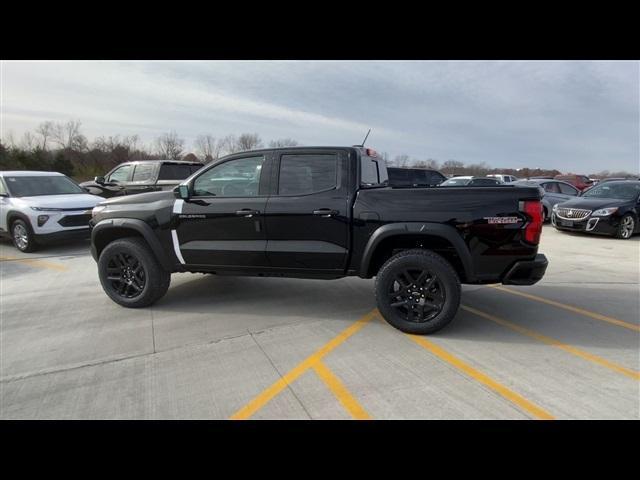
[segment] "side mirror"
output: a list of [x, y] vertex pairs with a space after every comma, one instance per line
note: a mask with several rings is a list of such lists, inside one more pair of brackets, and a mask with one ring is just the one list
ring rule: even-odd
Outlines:
[[177, 197], [184, 200], [188, 200], [189, 198], [189, 186], [187, 185], [179, 185], [175, 191]]
[[105, 180], [104, 176], [97, 176], [94, 178], [94, 182], [100, 185], [104, 185], [105, 181]]

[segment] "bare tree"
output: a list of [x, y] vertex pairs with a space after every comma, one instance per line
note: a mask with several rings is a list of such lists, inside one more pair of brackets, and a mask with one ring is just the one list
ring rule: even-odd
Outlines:
[[448, 160], [443, 163], [442, 167], [443, 171], [449, 174], [455, 174], [464, 167], [464, 163], [459, 161], [453, 160]]
[[46, 121], [41, 123], [40, 123], [36, 129], [36, 134], [40, 136], [40, 147], [43, 151], [47, 149], [47, 143], [52, 137], [54, 132], [55, 126], [52, 121]]
[[279, 148], [297, 146], [299, 145], [299, 142], [290, 138], [282, 138], [284, 139], [279, 139], [270, 141], [269, 144], [269, 148]]
[[16, 144], [14, 135], [13, 131], [9, 131], [4, 135], [3, 142], [4, 144], [10, 148], [15, 148]]
[[27, 151], [31, 151], [35, 149], [34, 148], [37, 142], [35, 136], [30, 132], [25, 132], [20, 142], [20, 148]]
[[408, 155], [406, 154], [399, 154], [401, 155], [397, 155], [394, 159], [394, 165], [401, 168], [405, 168], [408, 164], [410, 159]]
[[51, 135], [52, 140], [58, 144], [61, 148], [80, 151], [86, 149], [87, 143], [87, 139], [80, 132], [81, 121], [77, 120], [71, 120], [64, 124], [59, 123], [53, 124]]
[[156, 150], [161, 157], [168, 159], [178, 160], [181, 158], [184, 147], [184, 139], [180, 138], [175, 131], [170, 131], [172, 132], [165, 133], [156, 139]]
[[257, 133], [252, 134], [248, 133], [243, 133], [238, 137], [237, 144], [239, 151], [247, 151], [261, 148], [263, 145], [262, 141]]
[[435, 170], [439, 170], [440, 166], [438, 161], [434, 159], [427, 159], [426, 162], [426, 168]]
[[206, 162], [208, 162], [219, 158], [221, 152], [224, 146], [224, 139], [219, 140], [210, 134], [203, 134], [197, 136], [194, 143], [198, 157]]

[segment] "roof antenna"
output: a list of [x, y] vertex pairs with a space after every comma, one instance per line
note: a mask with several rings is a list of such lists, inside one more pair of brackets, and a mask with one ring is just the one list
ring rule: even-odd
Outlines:
[[364, 147], [364, 145], [371, 131], [371, 129], [369, 129], [362, 143], [363, 144], [357, 145], [354, 146]]

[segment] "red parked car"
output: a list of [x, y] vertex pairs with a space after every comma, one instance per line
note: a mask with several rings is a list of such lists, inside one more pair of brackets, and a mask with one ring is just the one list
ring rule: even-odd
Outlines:
[[558, 175], [553, 178], [556, 180], [560, 180], [571, 184], [577, 188], [581, 191], [585, 190], [593, 185], [593, 181], [588, 177], [584, 175]]

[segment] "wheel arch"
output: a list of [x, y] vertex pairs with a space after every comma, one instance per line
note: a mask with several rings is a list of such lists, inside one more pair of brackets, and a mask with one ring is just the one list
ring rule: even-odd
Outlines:
[[141, 220], [135, 219], [106, 219], [97, 223], [93, 228], [91, 234], [92, 254], [96, 262], [102, 251], [109, 243], [120, 238], [135, 236], [143, 238], [149, 246], [164, 269], [170, 272], [174, 270], [174, 266], [150, 226]]
[[460, 278], [467, 282], [473, 281], [474, 277], [471, 255], [466, 244], [454, 228], [448, 225], [425, 222], [404, 222], [383, 225], [372, 234], [364, 250], [360, 266], [359, 277], [370, 278], [375, 275], [384, 262], [398, 249], [403, 250], [411, 248], [422, 248], [434, 250], [450, 262], [457, 272]]
[[12, 223], [17, 219], [20, 219], [26, 222], [28, 227], [33, 231], [33, 227], [29, 218], [27, 215], [19, 211], [12, 210], [7, 213], [6, 222], [8, 232], [11, 232]]

